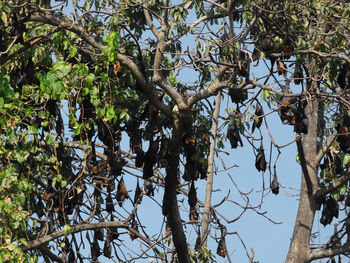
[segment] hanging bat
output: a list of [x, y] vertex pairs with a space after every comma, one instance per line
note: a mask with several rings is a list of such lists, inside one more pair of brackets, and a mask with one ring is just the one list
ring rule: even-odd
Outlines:
[[342, 67], [339, 73], [337, 78], [337, 82], [340, 88], [344, 91], [349, 89], [350, 87], [350, 63], [348, 62], [346, 62]]
[[192, 221], [198, 221], [199, 219], [199, 215], [197, 211], [196, 207], [190, 207], [189, 220]]
[[190, 181], [194, 179], [194, 176], [196, 169], [195, 167], [196, 163], [192, 158], [187, 156], [186, 159], [186, 163], [184, 169], [184, 173], [182, 178], [186, 181]]
[[230, 96], [232, 103], [237, 103], [235, 104], [242, 103], [248, 98], [248, 95], [247, 90], [234, 88], [229, 88], [228, 91], [228, 95]]
[[137, 179], [137, 183], [135, 191], [134, 200], [134, 204], [141, 204], [142, 200], [142, 191], [139, 185], [139, 181]]
[[191, 207], [195, 207], [197, 203], [197, 195], [196, 190], [194, 185], [194, 181], [192, 180], [189, 192], [188, 193], [188, 203], [190, 206]]
[[[238, 142], [239, 142], [241, 147], [243, 147], [243, 143], [241, 139], [239, 129], [237, 126], [237, 117], [234, 117], [232, 118], [227, 130], [227, 135], [225, 136], [229, 139], [231, 147], [232, 148], [237, 148], [238, 146]], [[237, 114], [238, 113], [234, 114], [237, 115]]]
[[256, 108], [253, 119], [252, 132], [253, 133], [255, 129], [256, 128], [260, 129], [263, 119], [263, 117], [264, 113], [262, 108], [260, 104], [258, 102], [256, 105]]
[[286, 68], [287, 68], [286, 64], [281, 61], [278, 61], [277, 66], [277, 71], [278, 75], [286, 75]]
[[226, 244], [225, 242], [225, 238], [223, 237], [221, 237], [218, 244], [217, 250], [217, 254], [222, 257], [225, 258], [227, 254]]
[[98, 243], [97, 239], [94, 239], [93, 243], [91, 247], [91, 256], [93, 261], [96, 261], [97, 259], [101, 254], [100, 248]]
[[109, 234], [108, 233], [106, 240], [104, 244], [103, 253], [104, 256], [108, 258], [111, 258], [112, 247], [110, 243], [111, 243], [111, 239]]
[[334, 217], [338, 218], [339, 208], [339, 206], [336, 200], [331, 197], [329, 197], [326, 201], [323, 206], [322, 217], [321, 215], [320, 223], [324, 225], [325, 226], [331, 223]]
[[105, 201], [106, 203], [106, 211], [109, 213], [113, 212], [114, 210], [115, 212], [113, 201], [110, 193], [109, 192]]
[[148, 151], [145, 153], [144, 158], [143, 177], [144, 179], [148, 179], [154, 175], [153, 172], [153, 167], [156, 163], [157, 161], [157, 157], [159, 146], [159, 140], [153, 140], [153, 138], [150, 142]]
[[270, 187], [273, 194], [278, 195], [279, 193], [279, 184], [277, 179], [275, 177], [271, 183]]
[[296, 85], [302, 84], [303, 82], [303, 77], [304, 79], [303, 72], [301, 65], [299, 61], [297, 61], [295, 65], [295, 70], [293, 76], [295, 86]]
[[154, 196], [154, 188], [152, 182], [148, 180], [144, 180], [144, 194], [148, 196]]
[[296, 98], [293, 98], [286, 95], [292, 94], [292, 92], [289, 85], [289, 80], [286, 85], [283, 86], [283, 95], [281, 98], [280, 103], [279, 101], [280, 107], [278, 113], [283, 124], [294, 125], [293, 118], [294, 120], [294, 114], [297, 108], [296, 103], [297, 105], [297, 101]]
[[142, 168], [144, 164], [145, 160], [145, 155], [143, 150], [142, 149], [136, 152], [135, 165], [138, 168]]
[[123, 203], [129, 196], [129, 194], [125, 186], [124, 180], [123, 177], [122, 177], [119, 182], [117, 187], [117, 191], [116, 198], [120, 207], [121, 207]]
[[277, 178], [276, 167], [274, 164], [274, 168], [273, 181], [271, 183], [270, 187], [273, 194], [278, 195], [279, 193], [279, 183]]
[[262, 143], [260, 147], [257, 151], [257, 154], [255, 164], [256, 169], [260, 172], [260, 171], [264, 171], [265, 172], [267, 165], [264, 152], [263, 146]]
[[[111, 241], [117, 239], [118, 239], [119, 236], [118, 229], [117, 227], [109, 227], [109, 231], [108, 234], [110, 237]], [[114, 221], [113, 215], [111, 213], [111, 221]]]
[[98, 228], [100, 229], [96, 229], [94, 232], [94, 238], [99, 239], [97, 240], [103, 241], [104, 239], [104, 232], [103, 228]]
[[104, 154], [107, 155], [107, 166], [110, 173], [111, 174], [115, 177], [117, 177], [121, 175], [123, 167], [124, 167], [127, 162], [124, 158], [122, 158], [120, 151], [114, 152], [110, 149], [106, 148], [104, 151]]
[[190, 156], [196, 153], [197, 149], [196, 140], [193, 130], [192, 130], [188, 132], [187, 133], [183, 138], [183, 143], [184, 151], [187, 156]]
[[[138, 226], [136, 220], [132, 220], [131, 227], [132, 228], [136, 231], [138, 232]], [[136, 239], [138, 236], [134, 233], [130, 231], [129, 234], [129, 235], [131, 239], [132, 240]]]
[[299, 100], [299, 102], [296, 110], [294, 113], [294, 117], [292, 121], [292, 124], [294, 121], [294, 131], [298, 133], [302, 133], [307, 134], [308, 132], [308, 119], [306, 115], [305, 114], [305, 103], [304, 103]]

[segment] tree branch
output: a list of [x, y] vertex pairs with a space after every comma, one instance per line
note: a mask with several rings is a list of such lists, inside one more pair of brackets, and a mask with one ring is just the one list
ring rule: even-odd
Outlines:
[[314, 159], [315, 165], [318, 165], [325, 154], [331, 145], [332, 145], [338, 134], [337, 131], [334, 131], [332, 135], [329, 137], [328, 138], [325, 144], [319, 151], [316, 156], [315, 161]]
[[[128, 226], [127, 221], [110, 221], [108, 222], [103, 222], [91, 224], [81, 224], [74, 226], [73, 226], [69, 229], [71, 229], [70, 233], [73, 234], [79, 232], [88, 230], [92, 230], [102, 228], [112, 227], [123, 228], [128, 228]], [[41, 238], [35, 240], [29, 241], [27, 245], [23, 247], [23, 251], [31, 250], [34, 249], [38, 248], [44, 244], [62, 236], [66, 235], [66, 230], [63, 229], [52, 233]]]
[[[200, 90], [196, 93], [191, 95], [188, 99], [187, 104], [190, 109], [196, 102], [209, 97], [215, 94], [219, 91], [223, 89], [228, 87], [228, 83], [224, 82], [221, 82], [220, 80], [227, 69], [227, 67], [221, 67], [217, 75], [211, 85], [208, 87]], [[247, 82], [243, 81], [238, 85], [237, 89], [243, 88], [246, 84], [246, 83]]]
[[[127, 56], [123, 54], [118, 53], [117, 59], [121, 64], [129, 69], [137, 82], [144, 93], [152, 103], [154, 105], [162, 112], [169, 117], [173, 119], [175, 116], [171, 109], [164, 105], [154, 93], [154, 91], [147, 81], [145, 77], [137, 66], [132, 59]], [[103, 51], [104, 46], [103, 44], [95, 40], [95, 38], [88, 34], [82, 26], [75, 24], [67, 19], [68, 18], [63, 18], [59, 20], [55, 18], [55, 17], [48, 13], [44, 13], [39, 15], [31, 15], [29, 19], [30, 21], [41, 22], [47, 24], [53, 25], [75, 33], [85, 41], [93, 47]]]
[[203, 211], [203, 215], [201, 224], [202, 226], [202, 230], [201, 245], [202, 243], [205, 247], [207, 243], [208, 227], [210, 223], [210, 217], [211, 201], [213, 186], [213, 174], [214, 158], [216, 142], [217, 129], [218, 125], [218, 120], [220, 111], [221, 97], [221, 92], [219, 91], [216, 97], [215, 110], [213, 116], [213, 121], [211, 134], [210, 153], [209, 151], [208, 162], [207, 179], [206, 188], [205, 201]]
[[317, 190], [314, 194], [315, 199], [316, 198], [319, 198], [326, 195], [331, 192], [333, 191], [344, 184], [350, 180], [350, 174], [348, 174], [342, 176], [335, 181], [329, 185], [321, 188]]
[[312, 184], [309, 173], [307, 167], [307, 163], [301, 139], [301, 135], [298, 133], [297, 133], [295, 141], [296, 141], [299, 159], [300, 160], [300, 164], [302, 168], [302, 172], [307, 186], [307, 190], [308, 194], [312, 194], [312, 188], [313, 190]]
[[162, 71], [161, 67], [164, 59], [164, 53], [167, 46], [165, 39], [165, 34], [166, 26], [164, 22], [162, 22], [162, 29], [160, 32], [156, 31], [153, 25], [148, 9], [144, 6], [143, 8], [146, 19], [147, 22], [158, 41], [155, 54], [154, 61], [154, 73], [152, 78], [153, 82], [162, 88], [176, 103], [180, 109], [186, 109], [187, 107], [180, 93], [175, 90], [170, 84], [165, 81], [162, 75]]
[[344, 254], [345, 253], [350, 252], [350, 244], [348, 243], [347, 243], [342, 246], [319, 251], [313, 251], [309, 254], [308, 261], [309, 262], [319, 259], [332, 257], [338, 255]]

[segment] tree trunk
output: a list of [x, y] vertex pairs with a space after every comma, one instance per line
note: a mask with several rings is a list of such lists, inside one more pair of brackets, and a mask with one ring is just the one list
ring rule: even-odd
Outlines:
[[[309, 100], [305, 110], [305, 112], [309, 120], [308, 133], [304, 135], [302, 143], [298, 141], [298, 152], [302, 170], [299, 205], [292, 238], [286, 261], [286, 263], [301, 263], [308, 262], [308, 258], [310, 253], [310, 237], [312, 229], [316, 208], [316, 203], [312, 195], [314, 191], [318, 187], [317, 176], [317, 165], [314, 161], [317, 153], [317, 136], [318, 114], [318, 102], [316, 98]], [[317, 83], [312, 83], [312, 88], [317, 87]], [[297, 139], [300, 138], [297, 134]]]
[[174, 121], [173, 129], [171, 147], [171, 157], [168, 161], [168, 165], [166, 169], [165, 186], [163, 202], [163, 213], [167, 218], [168, 225], [170, 226], [173, 238], [173, 240], [179, 262], [190, 263], [191, 261], [189, 256], [187, 243], [183, 228], [177, 200], [178, 171], [179, 169], [179, 155], [181, 148], [182, 142], [181, 137], [183, 129], [182, 126], [178, 120]]

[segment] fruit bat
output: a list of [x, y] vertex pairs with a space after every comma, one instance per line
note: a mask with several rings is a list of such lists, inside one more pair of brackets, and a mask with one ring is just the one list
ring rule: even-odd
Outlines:
[[20, 42], [18, 43], [24, 44], [23, 32], [24, 33], [26, 32], [26, 28], [24, 22], [22, 20], [18, 20], [17, 13], [13, 13], [12, 16], [13, 14], [12, 20], [13, 18], [12, 26], [13, 24], [13, 30], [12, 34], [16, 36], [17, 38], [16, 43]]
[[345, 198], [345, 200], [344, 205], [348, 207], [350, 206], [350, 195], [348, 191]]
[[339, 208], [339, 206], [336, 200], [331, 197], [329, 197], [326, 201], [323, 206], [322, 217], [321, 215], [320, 223], [324, 225], [325, 226], [331, 223], [333, 218], [334, 217], [338, 218]]
[[129, 196], [129, 194], [125, 186], [124, 180], [123, 177], [122, 177], [119, 182], [117, 187], [117, 191], [116, 198], [120, 207], [121, 207], [123, 203]]
[[77, 262], [75, 256], [73, 249], [70, 249], [68, 255], [68, 262], [75, 263]]
[[[225, 136], [229, 139], [231, 146], [231, 148], [237, 148], [238, 146], [238, 142], [239, 142], [241, 147], [243, 147], [243, 143], [241, 139], [239, 129], [237, 126], [237, 120], [239, 120], [238, 118], [234, 116], [231, 120], [227, 130], [227, 135]], [[238, 113], [234, 114], [237, 115], [237, 114]]]
[[285, 54], [284, 53], [284, 58], [288, 59], [292, 56], [289, 54], [287, 54], [292, 52], [294, 51], [294, 47], [292, 45], [290, 40], [288, 40], [284, 43], [283, 47], [283, 51]]
[[246, 54], [246, 53], [241, 50], [239, 50], [237, 55], [237, 51], [236, 53], [237, 57], [237, 61], [236, 61], [238, 65], [238, 75], [243, 76], [241, 77], [249, 78], [249, 74], [250, 68], [249, 58]]
[[294, 121], [294, 131], [298, 133], [302, 133], [307, 134], [308, 132], [308, 119], [305, 114], [305, 106], [303, 102], [299, 101], [296, 111], [294, 113], [294, 117], [292, 121], [292, 124]]
[[108, 178], [107, 191], [108, 193], [112, 192], [115, 188], [115, 182], [113, 177], [109, 177], [111, 178]]
[[104, 154], [107, 155], [107, 166], [111, 174], [117, 177], [121, 175], [123, 167], [124, 167], [127, 162], [124, 158], [122, 158], [120, 151], [114, 152], [111, 149], [107, 148], [104, 150]]
[[344, 91], [344, 90], [348, 90], [350, 87], [350, 63], [346, 62], [342, 67], [339, 73], [337, 78], [337, 82], [340, 88]]
[[282, 101], [281, 106], [278, 112], [281, 120], [283, 124], [294, 125], [294, 112], [296, 111], [296, 107], [293, 99], [286, 99]]
[[[333, 172], [335, 173], [333, 174], [342, 174], [343, 172], [343, 165], [342, 160], [340, 155], [331, 150], [327, 152], [327, 153], [325, 156], [323, 165], [320, 166], [321, 170], [324, 166], [324, 168], [328, 168], [331, 167]], [[331, 166], [330, 165], [331, 163]]]
[[148, 151], [145, 153], [144, 160], [145, 160], [143, 170], [143, 177], [144, 179], [148, 179], [154, 175], [153, 172], [153, 166], [155, 165], [157, 161], [157, 157], [159, 146], [159, 141], [158, 139], [156, 140], [151, 140], [150, 142]]
[[142, 131], [143, 130], [132, 127], [131, 126], [132, 131], [129, 131], [128, 129], [128, 134], [130, 137], [129, 143], [131, 150], [135, 153], [140, 150], [142, 150]]
[[227, 254], [225, 239], [224, 237], [221, 237], [218, 244], [217, 250], [217, 254], [222, 257], [225, 258]]
[[112, 248], [110, 242], [111, 244], [111, 239], [109, 234], [108, 233], [106, 240], [104, 244], [103, 253], [104, 256], [108, 258], [112, 258], [111, 257]]
[[[132, 220], [131, 227], [132, 228], [136, 231], [138, 232], [138, 226], [136, 220]], [[138, 236], [134, 233], [130, 231], [129, 234], [129, 235], [131, 239], [132, 240], [136, 239]]]
[[229, 88], [228, 91], [228, 93], [231, 99], [232, 103], [243, 103], [248, 97], [248, 95], [247, 90], [234, 88]]
[[254, 119], [252, 127], [252, 133], [254, 132], [255, 128], [260, 128], [263, 120], [263, 117], [262, 117], [264, 114], [263, 110], [260, 104], [258, 102], [256, 105], [256, 108], [253, 119]]
[[302, 84], [303, 82], [303, 71], [301, 66], [299, 62], [297, 61], [295, 65], [295, 70], [293, 76], [295, 86], [296, 85]]
[[274, 165], [273, 181], [271, 182], [270, 187], [273, 194], [278, 195], [279, 193], [279, 183], [277, 177], [276, 166]]
[[115, 211], [114, 208], [114, 206], [112, 198], [110, 193], [109, 192], [105, 201], [106, 203], [106, 210], [109, 214], [110, 213], [114, 211]]
[[200, 163], [199, 167], [198, 168], [200, 175], [200, 179], [205, 179], [207, 178], [207, 174], [208, 164], [206, 163]]
[[98, 228], [100, 229], [96, 229], [94, 232], [94, 238], [96, 238], [98, 240], [103, 241], [104, 239], [104, 232], [103, 228]]
[[[113, 240], [118, 239], [119, 236], [118, 229], [117, 227], [110, 227], [109, 229], [109, 233], [108, 233], [112, 241]], [[113, 215], [111, 213], [111, 221], [114, 221]]]
[[170, 147], [170, 140], [163, 135], [162, 138], [159, 152], [158, 165], [163, 168], [167, 166], [168, 165], [168, 161], [170, 158], [169, 145]]
[[97, 259], [101, 254], [100, 248], [98, 243], [97, 239], [94, 239], [93, 243], [91, 247], [91, 256], [93, 261], [96, 261]]
[[190, 206], [191, 207], [195, 207], [197, 203], [197, 195], [196, 190], [194, 185], [194, 181], [192, 180], [189, 192], [188, 193], [188, 203]]
[[186, 157], [186, 163], [184, 169], [183, 179], [186, 181], [190, 181], [194, 179], [194, 175], [196, 170], [195, 168], [196, 162], [190, 157]]
[[273, 181], [271, 183], [270, 187], [273, 194], [278, 195], [279, 193], [279, 185], [278, 180], [274, 177]]
[[139, 185], [139, 181], [137, 179], [137, 183], [135, 191], [134, 200], [134, 204], [141, 204], [142, 200], [142, 191]]
[[199, 231], [197, 238], [196, 237], [195, 250], [198, 250], [200, 248], [201, 244], [201, 236]]
[[278, 75], [286, 75], [286, 68], [287, 68], [285, 64], [281, 61], [278, 61], [277, 66], [277, 71]]
[[340, 149], [345, 152], [349, 152], [350, 144], [350, 128], [349, 130], [350, 124], [350, 118], [346, 113], [342, 124], [338, 124], [336, 127], [336, 129], [339, 135], [337, 137], [337, 141], [339, 144]]
[[140, 149], [140, 150], [136, 152], [135, 165], [138, 168], [142, 168], [144, 164], [145, 160], [145, 155], [142, 149]]
[[183, 138], [183, 143], [184, 151], [187, 156], [190, 156], [196, 153], [197, 150], [196, 139], [193, 131], [191, 129]]
[[192, 221], [198, 221], [199, 219], [199, 215], [197, 211], [196, 207], [190, 207], [189, 220]]
[[97, 135], [99, 140], [105, 145], [111, 148], [113, 148], [114, 140], [112, 134], [112, 128], [106, 123], [101, 119], [98, 119], [97, 122], [97, 127], [98, 131]]
[[148, 180], [144, 180], [144, 194], [148, 196], [154, 196], [154, 188], [152, 182]]
[[257, 151], [257, 154], [255, 164], [256, 169], [259, 171], [265, 171], [266, 169], [267, 164], [266, 161], [264, 151], [262, 143], [260, 147]]

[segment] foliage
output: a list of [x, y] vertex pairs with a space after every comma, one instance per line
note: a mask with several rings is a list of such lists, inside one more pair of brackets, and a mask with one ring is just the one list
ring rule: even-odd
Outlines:
[[[270, 173], [270, 185], [262, 192], [278, 194], [279, 184], [276, 171], [279, 155], [285, 146], [276, 143], [268, 127], [270, 114], [278, 114], [283, 125], [293, 125], [302, 177], [299, 202], [309, 208], [298, 211], [297, 220], [302, 220], [309, 232], [295, 232], [286, 262], [304, 262], [348, 253], [349, 215], [338, 211], [350, 205], [349, 182], [350, 127], [349, 94], [350, 84], [349, 29], [350, 5], [348, 1], [246, 1], [157, 1], [109, 1], [104, 0], [66, 1], [1, 1], [0, 45], [0, 262], [7, 262], [70, 262], [97, 261], [102, 255], [120, 262], [147, 258], [184, 262], [214, 262], [214, 248], [206, 243], [209, 238], [218, 244], [217, 256], [230, 258], [230, 249], [225, 240], [233, 234], [225, 229], [242, 216], [248, 208], [256, 212], [247, 195], [236, 188], [247, 204], [237, 205], [242, 211], [237, 217], [228, 219], [217, 206], [211, 204], [211, 182], [220, 165], [213, 167], [213, 158], [220, 160], [229, 148], [251, 147], [255, 155], [255, 165], [258, 171]], [[309, 241], [316, 211], [322, 209], [321, 224], [328, 225], [337, 217], [340, 230], [333, 235], [339, 238], [315, 249]], [[164, 218], [159, 234], [149, 233], [139, 210], [151, 200], [159, 213], [155, 217]], [[130, 248], [124, 242], [126, 234], [140, 241], [140, 249], [124, 252]], [[208, 185], [204, 200], [197, 200], [197, 192], [201, 181]], [[272, 148], [265, 153], [263, 135], [268, 132]], [[254, 252], [246, 252], [250, 262], [254, 262]], [[192, 235], [184, 231], [184, 226], [193, 228]], [[195, 244], [189, 243], [194, 232], [197, 238]], [[225, 108], [219, 106], [221, 101], [227, 101]], [[272, 160], [272, 152], [278, 152], [277, 158]], [[220, 167], [229, 172], [224, 162]], [[184, 196], [188, 202], [180, 202]], [[239, 235], [234, 233], [245, 246]]]

